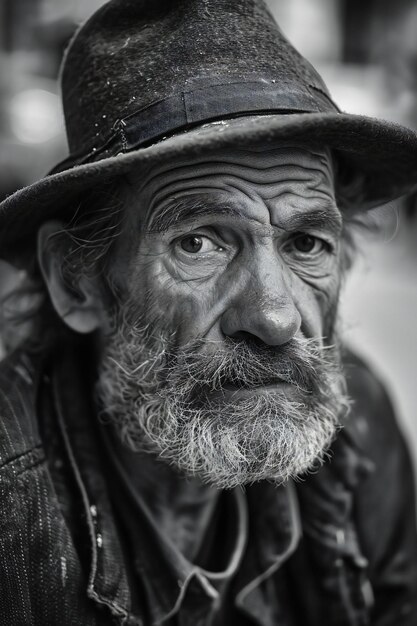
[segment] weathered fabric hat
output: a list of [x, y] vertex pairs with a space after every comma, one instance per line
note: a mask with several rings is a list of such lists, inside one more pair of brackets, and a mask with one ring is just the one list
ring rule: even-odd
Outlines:
[[[404, 127], [372, 118], [341, 113], [333, 102], [323, 81], [314, 69], [286, 40], [262, 0], [112, 0], [95, 13], [76, 34], [65, 56], [62, 72], [62, 95], [70, 155], [42, 180], [15, 193], [0, 205], [0, 257], [15, 259], [34, 244], [36, 229], [47, 218], [67, 219], [92, 187], [131, 170], [187, 155], [196, 158], [219, 149], [295, 141], [329, 146], [342, 164], [338, 170], [360, 175], [358, 208], [367, 209], [389, 201], [417, 187], [417, 134]], [[352, 208], [352, 199], [339, 197], [342, 206]]]

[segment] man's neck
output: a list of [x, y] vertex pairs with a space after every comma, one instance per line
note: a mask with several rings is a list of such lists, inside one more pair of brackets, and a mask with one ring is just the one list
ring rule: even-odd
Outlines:
[[148, 510], [161, 533], [180, 551], [183, 556], [192, 562], [196, 560], [203, 540], [213, 515], [220, 491], [212, 487], [203, 484], [196, 478], [185, 478], [173, 468], [159, 460], [150, 454], [130, 451], [114, 436], [109, 440], [119, 464], [131, 488], [140, 499]]

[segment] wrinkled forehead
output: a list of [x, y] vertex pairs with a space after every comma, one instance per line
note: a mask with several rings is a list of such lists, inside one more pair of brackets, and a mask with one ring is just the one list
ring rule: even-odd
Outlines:
[[335, 200], [334, 181], [334, 169], [332, 156], [329, 148], [299, 144], [279, 144], [281, 145], [255, 146], [225, 150], [207, 154], [197, 159], [187, 156], [172, 162], [161, 163], [144, 172], [131, 172], [128, 177], [129, 186], [146, 212], [146, 217], [150, 218], [155, 210], [171, 199], [194, 194], [218, 194], [227, 190], [232, 195], [246, 194], [261, 195], [263, 199], [268, 200], [296, 192], [299, 198], [323, 195], [327, 199]]

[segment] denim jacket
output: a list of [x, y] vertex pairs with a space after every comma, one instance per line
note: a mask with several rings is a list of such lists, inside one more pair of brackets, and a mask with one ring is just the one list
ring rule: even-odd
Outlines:
[[[149, 625], [140, 595], [133, 604], [129, 574], [129, 556], [124, 548], [108, 492], [100, 446], [95, 433], [91, 378], [88, 368], [88, 342], [72, 337], [70, 341], [56, 342], [50, 351], [27, 346], [10, 355], [0, 366], [0, 626], [38, 625]], [[413, 477], [408, 453], [392, 413], [391, 405], [382, 385], [360, 360], [350, 355], [346, 363], [349, 390], [353, 401], [352, 413], [333, 446], [327, 462], [316, 473], [306, 476], [296, 486], [296, 496], [303, 538], [291, 548], [291, 527], [273, 528], [277, 525], [279, 500], [271, 496], [270, 510], [263, 514], [265, 534], [259, 526], [266, 563], [274, 555], [269, 574], [241, 600], [241, 618], [235, 624], [252, 623], [262, 626], [417, 626], [417, 550]], [[249, 579], [259, 555], [252, 546], [242, 575]], [[292, 613], [287, 612], [279, 577], [284, 578], [292, 596]], [[246, 490], [255, 510], [260, 491], [274, 488], [260, 484]], [[205, 624], [203, 609], [193, 625]], [[275, 534], [274, 545], [268, 543]]]

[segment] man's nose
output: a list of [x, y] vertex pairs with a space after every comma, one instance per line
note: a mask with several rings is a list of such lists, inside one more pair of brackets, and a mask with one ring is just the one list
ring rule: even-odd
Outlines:
[[240, 283], [228, 308], [223, 314], [221, 321], [221, 329], [224, 335], [235, 338], [252, 336], [255, 340], [273, 346], [283, 345], [295, 336], [301, 325], [301, 316], [294, 303], [292, 295], [286, 284], [283, 273], [278, 267], [273, 270], [262, 268], [255, 273], [251, 272], [247, 280]]

